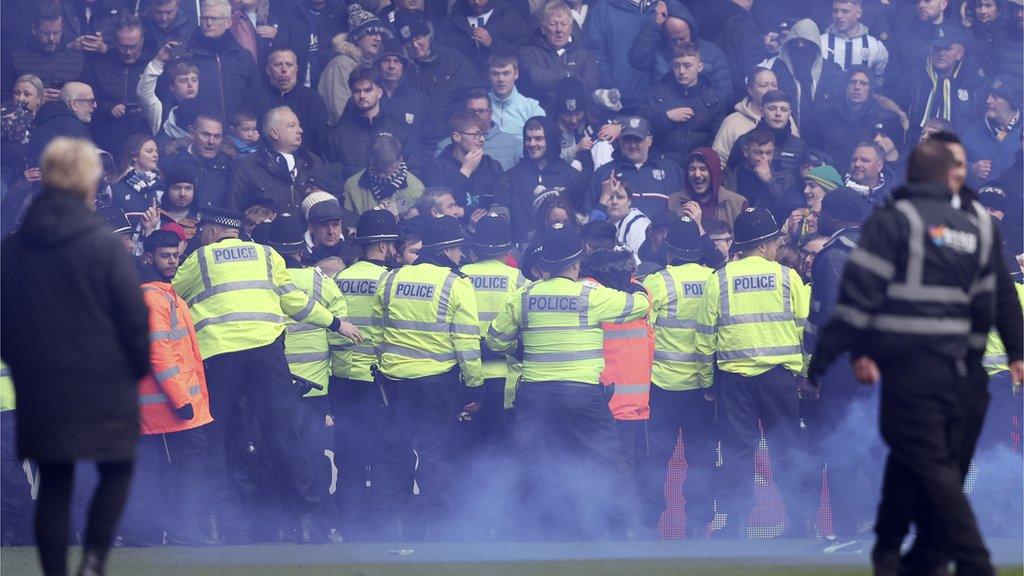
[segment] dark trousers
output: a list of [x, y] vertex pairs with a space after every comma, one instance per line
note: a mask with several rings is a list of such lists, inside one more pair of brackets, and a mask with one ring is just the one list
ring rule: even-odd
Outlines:
[[[335, 419], [334, 433], [335, 461], [338, 471], [336, 494], [335, 498], [341, 522], [341, 528], [346, 538], [359, 540], [367, 538], [366, 529], [371, 525], [371, 497], [377, 486], [377, 460], [381, 449], [385, 413], [380, 389], [376, 383], [345, 379], [333, 379], [330, 388], [330, 399]], [[412, 478], [411, 471], [407, 482], [411, 486]], [[406, 458], [411, 460], [411, 452]]]
[[313, 486], [312, 468], [307, 450], [303, 449], [301, 399], [291, 379], [284, 353], [284, 335], [271, 344], [257, 348], [214, 356], [204, 361], [214, 421], [206, 427], [208, 446], [208, 470], [211, 477], [210, 495], [214, 511], [220, 518], [223, 529], [229, 531], [246, 530], [252, 520], [251, 503], [242, 504], [244, 493], [251, 491], [244, 480], [251, 473], [242, 469], [246, 423], [239, 415], [239, 402], [243, 397], [252, 422], [258, 429], [259, 444], [251, 448], [253, 452], [262, 453], [271, 467], [271, 472], [284, 512], [292, 514], [307, 514], [316, 510], [319, 498]]
[[[74, 463], [70, 462], [55, 463], [40, 463], [39, 489], [35, 523], [35, 534], [44, 576], [56, 575], [65, 576], [67, 572], [67, 551], [69, 535], [71, 498], [74, 481]], [[99, 482], [92, 496], [89, 508], [84, 543], [86, 553], [90, 553], [105, 557], [126, 502], [131, 482], [133, 462], [129, 461], [98, 462]]]
[[739, 531], [745, 525], [754, 502], [753, 482], [754, 474], [754, 454], [758, 447], [762, 428], [771, 455], [773, 478], [785, 501], [790, 525], [798, 527], [807, 519], [806, 505], [807, 497], [801, 490], [802, 483], [800, 442], [799, 403], [794, 374], [779, 366], [757, 376], [749, 377], [718, 370], [715, 392], [719, 408], [719, 428], [722, 434], [722, 450], [723, 468], [730, 497], [723, 498], [723, 506], [733, 530]]
[[333, 427], [328, 427], [326, 418], [329, 412], [329, 406], [327, 397], [301, 398], [302, 407], [300, 423], [304, 447], [310, 460], [313, 480], [312, 489], [318, 496], [318, 503], [315, 512], [317, 516], [317, 523], [321, 529], [327, 530], [333, 526], [336, 514], [330, 494], [332, 471], [331, 461], [327, 454], [327, 450], [333, 453], [335, 444]]
[[883, 380], [881, 396], [881, 432], [890, 449], [886, 463], [881, 502], [876, 523], [875, 555], [897, 553], [911, 520], [918, 526], [919, 536], [905, 562], [910, 572], [925, 571], [950, 559], [957, 563], [959, 575], [992, 574], [993, 568], [962, 485], [983, 421], [988, 395], [978, 372], [980, 364], [968, 371], [964, 363], [922, 352], [911, 357], [880, 364]]
[[877, 429], [878, 413], [878, 389], [857, 383], [848, 359], [844, 356], [832, 364], [821, 380], [821, 391], [814, 417], [809, 423], [813, 447], [827, 464], [830, 501], [834, 533], [840, 538], [852, 538], [858, 534], [858, 526], [872, 518], [871, 514], [877, 507], [884, 453], [884, 447]]
[[[452, 466], [455, 444], [455, 428], [458, 424], [462, 386], [457, 368], [439, 375], [415, 379], [393, 380], [383, 377], [383, 384], [389, 403], [384, 420], [383, 443], [378, 463], [379, 475], [373, 503], [375, 511], [387, 530], [392, 531], [397, 522], [404, 522], [405, 537], [415, 538], [423, 534], [426, 528], [440, 529], [449, 518], [451, 503], [451, 482], [456, 472]], [[411, 500], [413, 475], [420, 490], [413, 507]]]
[[25, 460], [18, 458], [16, 436], [16, 410], [0, 411], [0, 541], [4, 546], [22, 543], [25, 539], [28, 515], [33, 506], [30, 483], [28, 474], [34, 474], [35, 465], [30, 468], [31, 472], [26, 473]]
[[130, 541], [159, 545], [162, 541], [162, 532], [166, 531], [169, 536], [198, 539], [198, 504], [204, 492], [203, 478], [207, 449], [206, 435], [203, 426], [173, 433], [141, 436], [130, 495], [126, 508], [121, 532]]
[[696, 537], [703, 537], [714, 514], [713, 476], [717, 457], [716, 448], [715, 405], [704, 398], [705, 390], [670, 391], [652, 384], [650, 396], [650, 417], [648, 428], [651, 455], [642, 476], [643, 482], [640, 490], [645, 506], [645, 523], [656, 528], [660, 517], [666, 507], [665, 486], [669, 460], [674, 452], [680, 429], [683, 435], [686, 475], [684, 490], [688, 531]]
[[522, 475], [517, 515], [520, 520], [521, 536], [528, 538], [590, 539], [623, 530], [635, 521], [639, 513], [639, 504], [622, 453], [619, 437], [602, 386], [573, 382], [552, 381], [521, 384], [517, 392], [515, 425], [513, 431], [513, 448], [515, 460]]

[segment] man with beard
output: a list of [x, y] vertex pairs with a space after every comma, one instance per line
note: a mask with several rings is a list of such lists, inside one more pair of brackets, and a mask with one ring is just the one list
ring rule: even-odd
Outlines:
[[582, 174], [559, 156], [560, 149], [557, 145], [559, 132], [553, 120], [543, 117], [532, 117], [526, 123], [523, 131], [525, 155], [513, 168], [506, 173], [498, 185], [492, 210], [506, 209], [510, 218], [511, 235], [513, 242], [521, 242], [529, 236], [535, 221], [536, 210], [545, 199], [556, 193], [567, 199], [578, 212], [582, 212], [587, 188]]
[[101, 148], [108, 150], [117, 150], [132, 134], [148, 132], [148, 126], [135, 90], [147, 62], [140, 58], [143, 51], [143, 29], [138, 17], [127, 13], [118, 21], [114, 35], [114, 50], [91, 61], [91, 70], [87, 82], [94, 88], [97, 101], [96, 117], [98, 129], [93, 132], [94, 139]]
[[[365, 484], [375, 485], [378, 477], [377, 464], [382, 441], [385, 412], [380, 390], [375, 383], [370, 367], [378, 362], [373, 347], [367, 343], [332, 346], [332, 373], [329, 400], [336, 417], [335, 436], [336, 462], [340, 469], [351, 471], [340, 476], [336, 497], [341, 518], [341, 531], [348, 541], [363, 541], [369, 526], [370, 503]], [[395, 265], [398, 228], [395, 218], [389, 211], [374, 209], [360, 215], [354, 241], [360, 245], [360, 260], [337, 274], [336, 281], [346, 301], [349, 318], [367, 341], [370, 335], [371, 307], [376, 292], [391, 267]]]
[[181, 167], [192, 171], [196, 176], [197, 195], [196, 206], [201, 207], [211, 205], [224, 206], [228, 200], [231, 176], [233, 169], [233, 161], [223, 152], [223, 124], [220, 118], [209, 114], [200, 114], [189, 127], [189, 144], [186, 149], [173, 154], [161, 156], [161, 170], [166, 173]]
[[385, 112], [382, 100], [383, 92], [378, 74], [371, 68], [358, 68], [349, 76], [349, 84], [352, 96], [342, 115], [329, 132], [327, 154], [330, 161], [342, 163], [342, 177], [348, 179], [367, 165], [372, 141], [380, 134], [389, 134], [399, 139], [403, 144], [403, 156], [414, 171], [422, 165], [422, 151], [414, 140], [409, 126], [396, 120]]
[[[247, 95], [248, 103], [245, 107], [261, 120], [270, 109], [285, 106], [290, 108], [297, 117], [303, 129], [303, 148], [319, 155], [326, 148], [328, 112], [323, 98], [314, 90], [298, 83], [298, 59], [294, 51], [287, 47], [277, 47], [268, 54], [265, 70], [265, 76], [252, 92]], [[265, 132], [266, 126], [260, 126], [261, 132]]]
[[591, 200], [595, 205], [601, 196], [601, 185], [614, 169], [618, 178], [628, 183], [632, 194], [633, 206], [651, 217], [666, 208], [668, 196], [681, 189], [684, 176], [680, 167], [670, 160], [660, 159], [651, 155], [651, 147], [654, 141], [648, 121], [642, 117], [632, 116], [624, 119], [622, 131], [618, 141], [618, 149], [613, 160], [596, 170], [591, 180]]
[[195, 174], [184, 168], [179, 167], [165, 174], [166, 190], [160, 200], [160, 221], [162, 226], [173, 222], [179, 224], [185, 232], [186, 240], [190, 240], [195, 234], [198, 218], [194, 208], [195, 191], [197, 179]]
[[588, 92], [598, 88], [600, 76], [596, 58], [572, 35], [573, 27], [572, 12], [568, 5], [560, 0], [546, 3], [540, 14], [540, 34], [535, 34], [527, 44], [518, 53], [521, 76], [520, 88], [524, 95], [537, 99], [545, 110], [551, 110], [555, 102], [557, 86], [563, 78], [577, 78]]
[[748, 207], [747, 200], [738, 194], [722, 186], [722, 173], [720, 159], [711, 147], [702, 147], [692, 151], [687, 159], [685, 180], [681, 191], [672, 194], [669, 198], [669, 209], [681, 217], [695, 211], [684, 209], [687, 203], [695, 201], [698, 205], [701, 218], [700, 224], [705, 227], [712, 219], [724, 222], [731, 229], [736, 217]]
[[469, 58], [479, 71], [483, 72], [489, 58], [492, 54], [513, 53], [525, 44], [530, 28], [523, 16], [505, 0], [458, 0], [445, 22], [439, 26], [441, 35], [447, 44], [461, 54]]
[[[426, 15], [422, 10], [402, 11], [394, 24], [400, 38], [413, 64], [410, 78], [415, 86], [423, 93], [425, 100], [443, 114], [441, 118], [447, 117], [447, 112], [455, 96], [472, 87], [484, 84], [476, 70], [464, 56], [455, 50], [438, 44], [432, 31]], [[426, 126], [424, 141], [428, 143], [435, 143], [447, 136], [447, 126], [442, 120]]]
[[881, 205], [889, 195], [893, 187], [894, 175], [890, 169], [886, 166], [884, 161], [885, 153], [878, 145], [871, 142], [866, 142], [858, 145], [855, 149], [850, 162], [849, 171], [845, 178], [845, 185], [855, 191], [859, 193], [874, 205]]
[[57, 100], [59, 91], [65, 83], [80, 80], [85, 70], [85, 59], [81, 51], [62, 46], [61, 41], [64, 25], [59, 2], [48, 0], [36, 7], [31, 20], [31, 35], [22, 46], [8, 46], [3, 56], [1, 91], [5, 94], [10, 94], [18, 77], [27, 74], [35, 75], [44, 82], [44, 103]]
[[316, 88], [327, 104], [330, 114], [330, 122], [335, 122], [341, 115], [351, 96], [351, 92], [348, 86], [348, 80], [352, 71], [358, 67], [372, 65], [379, 52], [384, 38], [389, 31], [378, 18], [357, 4], [353, 4], [348, 7], [349, 17], [349, 30], [345, 36], [339, 35], [332, 42], [336, 54], [325, 66], [317, 84]]
[[819, 103], [832, 99], [840, 98], [843, 93], [843, 73], [841, 68], [834, 63], [823, 59], [820, 46], [821, 36], [817, 25], [811, 19], [802, 19], [792, 26], [777, 57], [768, 60], [762, 64], [774, 72], [778, 82], [778, 89], [793, 96], [793, 117], [796, 125], [805, 138], [810, 137], [814, 130], [814, 110]]
[[481, 118], [470, 112], [463, 111], [454, 114], [450, 122], [452, 143], [432, 163], [428, 164], [424, 172], [424, 183], [429, 187], [445, 187], [450, 190], [459, 206], [464, 207], [473, 219], [479, 218], [490, 208], [496, 193], [494, 184], [501, 179], [503, 172], [500, 164], [484, 152], [484, 144], [488, 127]]
[[143, 26], [145, 38], [149, 47], [161, 47], [169, 42], [174, 41], [181, 43], [186, 42], [198, 22], [193, 20], [191, 22], [182, 8], [182, 0], [150, 0], [148, 9], [144, 10], [140, 16]]
[[300, 205], [305, 194], [311, 171], [320, 164], [319, 158], [301, 149], [304, 132], [297, 116], [286, 106], [270, 109], [263, 118], [263, 131], [265, 135], [260, 147], [255, 153], [246, 156], [239, 161], [231, 181], [231, 205], [240, 211], [255, 204], [276, 206], [279, 212], [293, 212]]
[[344, 246], [343, 230], [343, 219], [345, 214], [336, 198], [328, 193], [317, 190], [309, 194], [303, 202], [303, 210], [307, 224], [307, 237], [311, 244], [307, 244], [301, 255], [302, 262], [307, 266], [314, 266], [323, 259], [335, 257], [341, 257]]
[[710, 144], [727, 112], [725, 98], [715, 90], [702, 74], [704, 68], [698, 46], [692, 43], [676, 44], [672, 50], [671, 75], [667, 75], [653, 88], [649, 104], [653, 111], [653, 127], [658, 152], [662, 157], [681, 164], [691, 149]]

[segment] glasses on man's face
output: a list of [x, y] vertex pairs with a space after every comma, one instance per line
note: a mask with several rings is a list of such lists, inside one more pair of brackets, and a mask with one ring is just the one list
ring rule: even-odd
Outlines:
[[484, 140], [486, 135], [485, 133], [479, 132], [458, 132], [459, 134], [479, 140]]

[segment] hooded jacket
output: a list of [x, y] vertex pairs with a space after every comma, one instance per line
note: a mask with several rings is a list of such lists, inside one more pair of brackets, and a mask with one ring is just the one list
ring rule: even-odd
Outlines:
[[539, 101], [544, 110], [553, 109], [558, 81], [570, 77], [578, 79], [587, 93], [599, 88], [601, 75], [597, 59], [592, 52], [582, 45], [582, 39], [573, 36], [560, 55], [549, 43], [543, 34], [539, 32], [533, 36], [528, 44], [519, 50], [518, 54], [520, 73], [519, 88], [523, 94]]
[[[793, 118], [803, 135], [807, 138], [813, 129], [814, 108], [843, 96], [845, 89], [844, 75], [842, 69], [834, 63], [823, 59], [821, 55], [820, 36], [816, 25], [808, 18], [795, 23], [786, 42], [782, 45], [779, 55], [766, 61], [764, 65], [775, 72], [779, 89], [789, 95], [792, 101]], [[814, 56], [809, 71], [803, 68], [807, 64], [801, 64], [791, 51], [795, 39], [801, 39], [811, 42], [815, 48]], [[802, 110], [800, 84], [797, 80], [802, 72], [809, 72], [812, 84], [811, 109]]]
[[[680, 165], [684, 163], [691, 150], [711, 143], [726, 115], [727, 107], [725, 98], [712, 87], [709, 80], [702, 75], [698, 76], [696, 86], [684, 87], [679, 84], [672, 72], [667, 72], [652, 90], [650, 101], [654, 146], [658, 154]], [[673, 121], [667, 115], [670, 110], [686, 106], [694, 111], [693, 117], [684, 122]]]
[[237, 42], [229, 32], [225, 32], [219, 39], [209, 39], [198, 33], [194, 34], [189, 43], [189, 56], [197, 66], [199, 79], [199, 92], [196, 99], [206, 107], [214, 110], [223, 118], [228, 118], [234, 113], [241, 101], [239, 96], [245, 94], [255, 86], [256, 65], [253, 56]]
[[[526, 240], [532, 231], [535, 221], [536, 210], [547, 197], [557, 193], [567, 199], [578, 212], [582, 212], [586, 191], [586, 186], [583, 174], [561, 159], [558, 141], [560, 130], [554, 121], [545, 117], [535, 117], [544, 127], [546, 146], [543, 168], [537, 161], [530, 159], [523, 144], [523, 156], [516, 165], [506, 172], [496, 187], [494, 204], [509, 209], [512, 240], [518, 242]], [[525, 127], [523, 133], [524, 143], [526, 132]]]
[[56, 100], [42, 105], [37, 112], [35, 119], [35, 127], [31, 134], [26, 157], [31, 165], [38, 166], [37, 162], [43, 150], [53, 139], [62, 136], [92, 140], [92, 136], [87, 125], [80, 120], [68, 106], [62, 100]]
[[601, 74], [600, 83], [603, 88], [618, 88], [621, 92], [623, 103], [626, 108], [638, 105], [646, 98], [645, 91], [649, 85], [652, 73], [634, 68], [629, 61], [629, 51], [636, 36], [646, 20], [651, 17], [655, 3], [640, 0], [636, 3], [626, 0], [600, 0], [590, 6], [584, 31], [586, 38], [585, 45], [595, 56]]
[[[718, 156], [712, 148], [706, 147], [694, 149], [688, 157], [683, 171], [684, 177], [682, 189], [678, 192], [669, 195], [668, 208], [680, 216], [684, 215], [682, 209], [683, 204], [691, 200], [696, 201], [701, 205], [702, 213], [702, 225], [713, 219], [727, 223], [731, 228], [736, 217], [747, 208], [747, 202], [745, 198], [726, 188], [722, 185], [723, 177], [722, 167]], [[697, 196], [689, 180], [688, 173], [689, 164], [695, 161], [702, 161], [707, 165], [709, 173], [709, 192], [704, 199]]]
[[133, 460], [139, 431], [138, 381], [150, 371], [148, 313], [141, 296], [135, 267], [123, 244], [83, 201], [63, 192], [47, 189], [30, 207], [18, 232], [0, 242], [0, 306], [4, 320], [0, 326], [0, 355], [11, 370], [17, 397], [18, 422], [17, 433], [19, 457], [46, 463], [68, 463], [76, 459], [114, 461]]
[[514, 53], [527, 42], [530, 28], [526, 20], [517, 10], [513, 10], [506, 0], [490, 0], [490, 7], [493, 11], [483, 28], [488, 32], [492, 40], [491, 47], [484, 46], [472, 37], [472, 29], [467, 18], [472, 17], [467, 7], [467, 0], [461, 0], [456, 2], [451, 12], [441, 24], [439, 35], [443, 42], [471, 60], [481, 74], [486, 73], [487, 59], [491, 54]]
[[[719, 156], [723, 163], [727, 163], [736, 140], [742, 135], [753, 129], [761, 119], [761, 116], [747, 96], [733, 107], [735, 111], [727, 116], [723, 121], [714, 139], [712, 146]], [[800, 134], [795, 122], [791, 122], [792, 131], [795, 136]]]
[[[706, 75], [714, 89], [728, 102], [733, 102], [734, 86], [728, 61], [724, 52], [712, 42], [699, 37], [700, 32], [690, 11], [678, 0], [666, 0], [668, 16], [684, 20], [690, 29], [691, 41], [698, 46], [703, 66], [702, 75]], [[660, 78], [671, 71], [671, 48], [663, 36], [663, 28], [656, 24], [653, 13], [639, 31], [629, 51], [629, 63], [638, 70], [652, 71], [655, 77]]]

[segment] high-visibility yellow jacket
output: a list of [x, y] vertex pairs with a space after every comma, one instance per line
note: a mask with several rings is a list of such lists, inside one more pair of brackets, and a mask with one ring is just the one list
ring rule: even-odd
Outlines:
[[16, 402], [15, 391], [9, 368], [0, 360], [0, 412], [16, 409]]
[[386, 376], [395, 379], [412, 379], [438, 375], [448, 371], [458, 364], [466, 387], [477, 387], [483, 384], [479, 342], [480, 335], [475, 295], [470, 280], [444, 267], [425, 262], [390, 271], [376, 293], [372, 305], [373, 320], [368, 331], [378, 355], [380, 371]]
[[[990, 333], [987, 342], [983, 358], [983, 365], [988, 375], [992, 376], [1000, 372], [1009, 371], [1008, 360], [1005, 348], [997, 332], [993, 329]], [[1024, 285], [1019, 284], [1015, 284], [1018, 297], [1024, 305]]]
[[[476, 296], [479, 323], [481, 334], [485, 334], [490, 322], [494, 320], [510, 296], [518, 289], [523, 287], [527, 281], [520, 271], [498, 260], [491, 259], [465, 265], [459, 270], [471, 280]], [[488, 360], [483, 362], [484, 379], [505, 378], [509, 372], [508, 362], [501, 360]]]
[[518, 337], [523, 339], [524, 353], [522, 367], [524, 380], [528, 382], [571, 381], [597, 385], [603, 368], [604, 332], [601, 325], [605, 322], [621, 323], [636, 319], [646, 314], [649, 302], [645, 293], [629, 294], [604, 287], [588, 285], [561, 276], [533, 283], [517, 291], [509, 300], [489, 327], [486, 338], [487, 344], [494, 350], [508, 352], [516, 348]]
[[[304, 322], [297, 322], [290, 318], [286, 319], [286, 330], [285, 351], [290, 373], [321, 385], [323, 389], [309, 391], [304, 397], [318, 397], [327, 395], [331, 370], [330, 341], [335, 340], [347, 340], [347, 338], [318, 326]], [[296, 286], [329, 311], [335, 318], [344, 318], [347, 314], [346, 302], [334, 282], [314, 268], [288, 268], [287, 271]]]
[[698, 326], [697, 317], [701, 307], [706, 286], [709, 280], [713, 279], [714, 270], [697, 263], [689, 263], [670, 267], [646, 277], [644, 284], [651, 294], [652, 306], [650, 321], [654, 327], [655, 339], [655, 349], [652, 370], [652, 383], [665, 390], [680, 391], [712, 387], [711, 356], [702, 357], [697, 354], [695, 343]]
[[780, 365], [795, 373], [805, 373], [806, 364], [801, 345], [804, 327], [809, 311], [809, 294], [798, 274], [793, 270], [758, 256], [750, 256], [727, 264], [706, 283], [702, 306], [697, 317], [698, 327], [694, 343], [703, 375], [710, 374], [712, 368], [708, 359], [713, 354], [720, 370], [749, 377], [756, 376]]
[[349, 316], [347, 320], [359, 328], [364, 340], [362, 344], [356, 344], [344, 337], [331, 344], [331, 368], [333, 376], [366, 382], [373, 382], [369, 367], [377, 361], [369, 330], [372, 319], [371, 307], [373, 299], [379, 286], [388, 272], [387, 268], [373, 262], [361, 260], [342, 271], [335, 278], [338, 288], [345, 299]]
[[285, 316], [324, 328], [329, 328], [335, 319], [331, 313], [291, 282], [283, 258], [269, 247], [237, 239], [226, 239], [198, 249], [179, 268], [172, 282], [176, 292], [187, 302], [194, 322], [198, 341], [204, 359], [225, 353], [247, 350], [270, 344], [284, 332]]

